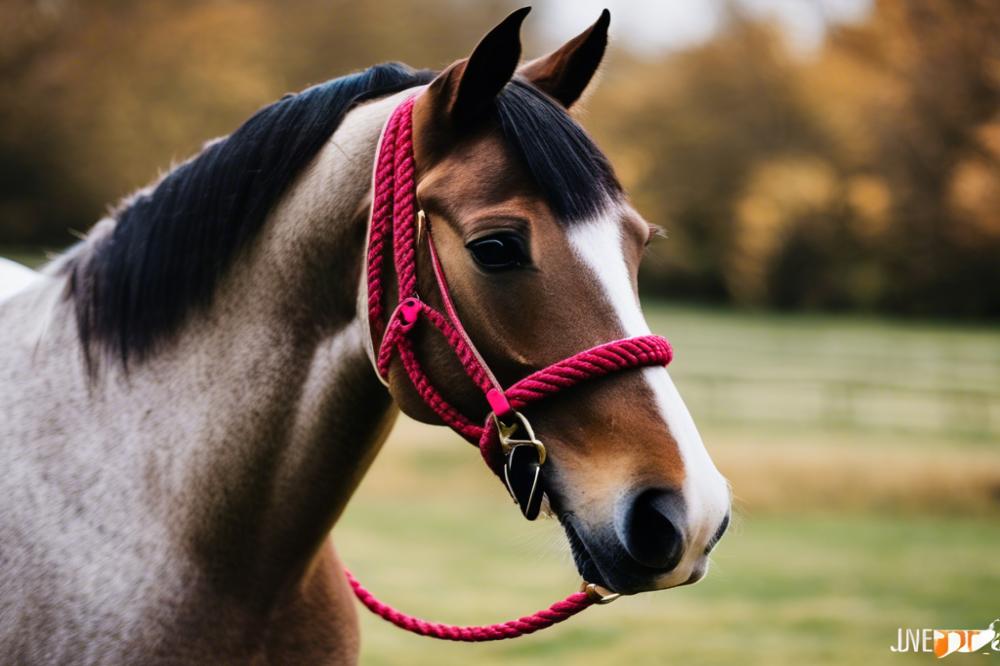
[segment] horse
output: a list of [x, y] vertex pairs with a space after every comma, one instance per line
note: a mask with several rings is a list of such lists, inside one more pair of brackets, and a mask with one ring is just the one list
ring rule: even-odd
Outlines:
[[[608, 160], [569, 112], [598, 69], [606, 48], [609, 13], [549, 55], [520, 63], [520, 9], [485, 35], [470, 55], [437, 73], [390, 62], [284, 96], [121, 204], [72, 247], [31, 277], [18, 269], [19, 283], [0, 302], [0, 655], [17, 664], [355, 663], [360, 639], [350, 586], [330, 534], [400, 412], [427, 423], [442, 424], [395, 357], [382, 378], [372, 368], [380, 342], [368, 316], [367, 257], [375, 155], [386, 120], [402, 103], [412, 103], [412, 145], [416, 199], [433, 230], [436, 258], [423, 241], [415, 249], [416, 283], [439, 310], [432, 260], [438, 261], [466, 333], [503, 386], [596, 344], [650, 333], [637, 297], [637, 271], [644, 249], [656, 232], [630, 204]], [[525, 410], [547, 452], [543, 508], [563, 525], [582, 578], [624, 595], [698, 582], [729, 520], [730, 495], [665, 367], [629, 370], [584, 383]], [[458, 412], [479, 419], [490, 410], [441, 335], [418, 325], [412, 347], [428, 377]], [[395, 293], [391, 287], [379, 296], [391, 310]]]

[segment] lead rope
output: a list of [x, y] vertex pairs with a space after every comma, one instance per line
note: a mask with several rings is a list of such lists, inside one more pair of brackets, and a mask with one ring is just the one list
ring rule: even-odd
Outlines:
[[599, 598], [586, 591], [577, 592], [554, 604], [548, 608], [518, 619], [496, 624], [477, 626], [458, 626], [432, 622], [411, 616], [401, 612], [375, 598], [349, 571], [345, 570], [348, 581], [357, 598], [373, 613], [400, 628], [413, 633], [438, 639], [465, 642], [483, 642], [510, 639], [533, 633], [563, 621], [579, 613], [595, 603], [600, 603]]
[[[431, 238], [430, 227], [416, 204], [412, 127], [413, 97], [395, 108], [382, 132], [374, 168], [372, 214], [369, 229], [366, 275], [370, 337], [382, 340], [374, 357], [375, 370], [384, 382], [393, 358], [398, 355], [407, 374], [423, 401], [439, 415], [443, 422], [479, 448], [486, 463], [502, 480], [504, 466], [499, 419], [517, 415], [530, 434], [530, 427], [517, 410], [581, 382], [622, 370], [668, 364], [672, 357], [671, 345], [662, 337], [650, 335], [609, 342], [581, 352], [531, 374], [504, 391], [470, 340], [453, 306], [447, 284]], [[417, 634], [445, 640], [476, 642], [508, 639], [526, 635], [559, 623], [595, 604], [608, 603], [619, 596], [593, 584], [585, 583], [583, 589], [532, 615], [497, 624], [464, 627], [431, 622], [407, 615], [378, 600], [345, 568], [346, 578], [359, 601], [375, 614], [398, 627]], [[435, 327], [446, 339], [472, 381], [480, 388], [492, 411], [482, 426], [471, 420], [444, 399], [423, 370], [408, 334], [421, 319]], [[421, 223], [427, 239], [435, 276], [446, 309], [443, 314], [420, 299], [416, 287], [416, 247]], [[386, 250], [392, 248], [398, 284], [398, 304], [383, 323], [383, 268]], [[531, 437], [530, 443], [542, 446]]]

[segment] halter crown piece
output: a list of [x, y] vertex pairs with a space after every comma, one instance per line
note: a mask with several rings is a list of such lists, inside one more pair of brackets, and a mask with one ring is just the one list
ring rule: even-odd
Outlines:
[[[501, 478], [525, 517], [532, 521], [538, 515], [544, 490], [545, 447], [535, 436], [530, 423], [519, 410], [584, 381], [635, 368], [667, 365], [673, 356], [669, 342], [662, 337], [650, 335], [612, 341], [578, 353], [535, 372], [503, 389], [464, 329], [450, 295], [444, 271], [437, 254], [426, 217], [417, 205], [412, 126], [413, 97], [395, 108], [384, 127], [375, 163], [373, 200], [367, 247], [367, 303], [371, 340], [379, 341], [374, 365], [382, 381], [386, 381], [392, 360], [398, 355], [411, 382], [425, 403], [453, 430], [478, 447], [486, 464]], [[501, 624], [478, 627], [458, 627], [427, 622], [403, 614], [377, 600], [348, 572], [348, 579], [358, 599], [377, 615], [404, 629], [424, 635], [458, 641], [484, 641], [518, 637], [558, 623], [595, 603], [606, 603], [619, 596], [596, 585], [585, 583], [582, 590], [533, 615]], [[467, 374], [483, 394], [490, 411], [478, 421], [463, 414], [443, 397], [422, 368], [409, 334], [421, 321], [434, 327], [447, 341]], [[416, 269], [417, 245], [425, 237], [444, 312], [439, 311], [422, 300], [417, 290]], [[398, 304], [385, 318], [383, 272], [387, 249], [391, 248], [397, 280]]]

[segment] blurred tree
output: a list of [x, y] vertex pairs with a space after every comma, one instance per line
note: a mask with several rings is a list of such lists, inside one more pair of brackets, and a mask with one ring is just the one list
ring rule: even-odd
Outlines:
[[618, 164], [621, 176], [644, 216], [667, 227], [670, 241], [661, 245], [645, 265], [645, 283], [664, 293], [717, 300], [741, 299], [732, 289], [743, 277], [727, 273], [725, 267], [746, 266], [744, 258], [735, 257], [747, 239], [735, 240], [736, 207], [758, 163], [781, 155], [824, 154], [831, 148], [797, 96], [796, 72], [775, 29], [733, 15], [723, 33], [709, 44], [658, 61], [623, 64], [607, 76], [591, 104], [595, 111], [588, 121]]
[[[995, 0], [876, 0], [865, 22], [833, 28], [815, 54], [790, 50], [777, 27], [730, 10], [716, 36], [698, 47], [644, 58], [628, 52], [628, 35], [614, 33], [602, 83], [579, 112], [611, 158], [641, 213], [668, 229], [669, 241], [654, 245], [641, 275], [643, 289], [666, 295], [765, 307], [879, 309], [905, 313], [999, 317], [1000, 311], [1000, 4]], [[485, 29], [516, 4], [511, 0], [387, 0], [376, 4], [337, 0], [146, 0], [6, 0], [0, 7], [0, 135], [0, 242], [66, 243], [69, 229], [86, 229], [112, 203], [212, 137], [231, 131], [256, 108], [287, 92], [388, 59], [437, 69], [468, 52]]]
[[287, 93], [385, 60], [403, 60], [419, 67], [441, 67], [471, 50], [484, 28], [504, 13], [504, 2], [459, 3], [453, 0], [419, 3], [390, 0], [376, 3], [318, 0], [291, 0], [279, 3], [256, 0], [150, 0], [140, 3], [119, 1], [11, 0], [0, 6], [0, 66], [6, 84], [0, 94], [0, 241], [67, 243], [67, 229], [87, 229], [116, 199], [153, 179], [158, 171], [196, 151], [204, 141], [233, 130], [257, 108]]
[[1000, 97], [1000, 4], [983, 0], [902, 2], [877, 1], [870, 19], [861, 25], [835, 28], [815, 57], [793, 58], [776, 30], [733, 13], [718, 36], [706, 45], [643, 63], [621, 58], [592, 102], [591, 125], [612, 156], [639, 207], [648, 218], [666, 226], [671, 240], [655, 248], [644, 269], [644, 286], [659, 293], [764, 306], [884, 309], [903, 313], [1000, 317]]
[[871, 20], [864, 25], [835, 32], [828, 49], [847, 52], [888, 81], [890, 95], [867, 91], [882, 103], [864, 105], [878, 141], [864, 166], [883, 175], [892, 193], [892, 224], [879, 252], [887, 273], [883, 305], [893, 310], [925, 314], [1000, 315], [1000, 241], [995, 231], [1000, 210], [986, 204], [1000, 177], [995, 141], [990, 144], [990, 129], [1000, 118], [1000, 4], [987, 0], [926, 0], [904, 4], [885, 0], [878, 2]]

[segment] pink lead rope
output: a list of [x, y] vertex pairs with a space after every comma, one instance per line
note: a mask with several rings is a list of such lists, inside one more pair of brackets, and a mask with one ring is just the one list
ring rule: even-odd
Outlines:
[[[479, 448], [484, 461], [507, 485], [509, 490], [521, 504], [506, 474], [505, 457], [510, 458], [511, 444], [537, 446], [537, 470], [544, 464], [544, 446], [535, 439], [526, 420], [518, 410], [584, 381], [635, 368], [667, 365], [673, 356], [669, 342], [660, 336], [648, 335], [612, 341], [578, 353], [527, 376], [504, 390], [466, 333], [452, 301], [444, 273], [422, 211], [417, 208], [412, 128], [413, 97], [394, 109], [384, 129], [376, 158], [373, 200], [367, 255], [368, 316], [373, 341], [381, 340], [375, 359], [377, 373], [386, 380], [393, 357], [399, 356], [404, 370], [425, 403], [451, 428]], [[408, 616], [377, 600], [347, 571], [347, 578], [356, 596], [371, 611], [406, 631], [442, 639], [475, 642], [515, 638], [558, 623], [597, 603], [605, 603], [617, 597], [592, 584], [545, 609], [520, 619], [494, 625], [462, 627], [434, 623]], [[491, 411], [482, 422], [468, 418], [442, 396], [422, 368], [409, 333], [421, 319], [438, 330], [452, 348], [470, 379], [479, 387]], [[432, 266], [444, 308], [443, 313], [420, 299], [416, 286], [417, 242], [426, 235]], [[383, 324], [385, 290], [382, 279], [386, 251], [391, 246], [397, 278], [398, 304]], [[528, 439], [513, 440], [509, 434], [518, 428], [501, 424], [514, 415], [527, 431]], [[532, 484], [530, 498], [535, 499], [535, 488]], [[533, 519], [523, 504], [521, 511]]]
[[439, 639], [467, 642], [480, 642], [510, 639], [529, 634], [565, 620], [599, 601], [588, 592], [577, 592], [545, 609], [528, 616], [502, 623], [480, 626], [457, 626], [431, 622], [407, 615], [376, 599], [368, 590], [364, 588], [350, 572], [346, 571], [347, 578], [356, 596], [370, 611], [398, 627], [410, 632]]

